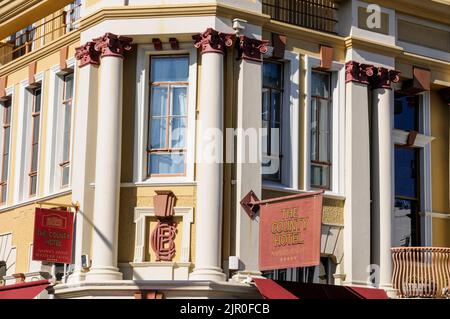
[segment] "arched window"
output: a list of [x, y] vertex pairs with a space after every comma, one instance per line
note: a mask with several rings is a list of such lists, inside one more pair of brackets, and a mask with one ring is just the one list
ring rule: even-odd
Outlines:
[[6, 262], [4, 261], [0, 261], [0, 280], [2, 280], [6, 275], [7, 268], [6, 266]]

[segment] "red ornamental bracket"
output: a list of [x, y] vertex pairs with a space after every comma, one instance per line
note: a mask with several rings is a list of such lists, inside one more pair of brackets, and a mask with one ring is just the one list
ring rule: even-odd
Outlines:
[[283, 201], [298, 199], [304, 197], [308, 197], [316, 195], [323, 194], [324, 190], [319, 191], [292, 195], [264, 200], [259, 200], [255, 193], [251, 190], [240, 202], [241, 206], [251, 219], [254, 219], [260, 210], [260, 206]]

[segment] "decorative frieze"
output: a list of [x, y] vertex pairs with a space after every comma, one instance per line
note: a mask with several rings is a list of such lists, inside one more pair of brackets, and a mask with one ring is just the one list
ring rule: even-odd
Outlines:
[[99, 52], [95, 50], [95, 42], [90, 41], [79, 47], [76, 50], [75, 58], [80, 61], [79, 66], [80, 68], [90, 64], [93, 65], [100, 65], [100, 56]]
[[205, 32], [195, 35], [192, 37], [195, 42], [194, 45], [196, 48], [200, 49], [202, 54], [209, 53], [217, 53], [224, 54], [227, 47], [231, 47], [234, 43], [235, 35], [233, 34], [228, 34], [219, 32], [209, 27]]
[[256, 61], [257, 62], [262, 62], [262, 55], [267, 53], [268, 49], [269, 41], [265, 40], [259, 40], [251, 38], [241, 35], [239, 39], [239, 57], [244, 60]]
[[115, 57], [124, 58], [125, 51], [129, 51], [132, 47], [131, 44], [133, 39], [128, 37], [120, 36], [111, 33], [107, 33], [101, 37], [92, 40], [95, 42], [95, 50], [99, 52], [101, 58], [106, 57]]

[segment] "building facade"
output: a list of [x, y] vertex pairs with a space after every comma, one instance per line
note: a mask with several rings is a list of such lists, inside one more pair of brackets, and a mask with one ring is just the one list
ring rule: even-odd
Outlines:
[[[52, 1], [10, 0], [0, 6], [0, 121], [1, 164], [0, 249], [0, 275], [6, 284], [13, 283], [21, 272], [27, 281], [49, 278], [56, 281], [54, 298], [134, 297], [197, 298], [258, 298], [257, 288], [248, 283], [249, 277], [258, 276], [284, 280], [345, 285], [382, 287], [393, 296], [402, 296], [405, 285], [402, 269], [430, 258], [448, 266], [450, 254], [450, 173], [449, 169], [450, 43], [450, 3], [446, 1], [366, 1], [176, 0], [112, 0]], [[250, 219], [239, 203], [249, 191], [265, 199], [324, 189], [320, 266], [262, 272], [258, 269], [259, 219]], [[68, 207], [76, 213], [73, 264], [65, 266], [32, 261], [34, 209], [38, 207]], [[440, 283], [423, 280], [412, 282], [437, 296], [448, 282], [450, 274], [443, 271]], [[416, 256], [409, 266], [404, 253]], [[164, 204], [174, 207], [162, 214]]]

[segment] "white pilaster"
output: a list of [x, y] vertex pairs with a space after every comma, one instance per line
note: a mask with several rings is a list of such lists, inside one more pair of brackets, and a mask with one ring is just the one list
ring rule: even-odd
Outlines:
[[98, 92], [97, 88], [98, 80], [98, 67], [90, 64], [80, 68], [77, 76], [79, 79], [77, 87], [78, 97], [76, 106], [74, 109], [74, 140], [72, 174], [72, 197], [74, 202], [78, 202], [80, 206], [76, 217], [74, 261], [75, 265], [74, 273], [68, 279], [69, 282], [77, 282], [85, 279], [85, 273], [82, 268], [81, 261], [81, 255], [90, 255], [90, 247], [92, 236], [92, 227], [94, 192], [90, 184], [94, 179], [95, 171], [95, 161], [92, 161], [92, 153], [95, 157], [95, 145], [91, 140], [92, 136], [96, 136], [96, 129]]

